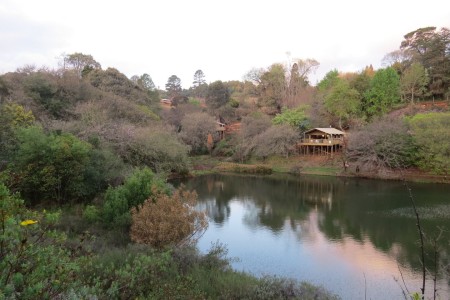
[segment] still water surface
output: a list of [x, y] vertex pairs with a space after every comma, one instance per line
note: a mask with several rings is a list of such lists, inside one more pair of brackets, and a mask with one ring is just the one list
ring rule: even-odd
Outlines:
[[[235, 269], [249, 272], [258, 276], [271, 275], [295, 278], [323, 286], [345, 299], [404, 299], [402, 292], [402, 276], [410, 293], [421, 290], [421, 263], [419, 258], [418, 235], [408, 191], [401, 182], [310, 176], [295, 177], [289, 176], [246, 177], [235, 175], [216, 175], [200, 176], [185, 182], [189, 189], [195, 189], [199, 196], [199, 207], [206, 210], [210, 219], [210, 226], [197, 245], [204, 253], [217, 241], [226, 245], [229, 251], [229, 257], [239, 259], [231, 264]], [[438, 234], [438, 226], [450, 230], [450, 185], [410, 183], [410, 187], [422, 218], [423, 225], [430, 239]], [[444, 232], [440, 240], [440, 263], [448, 264], [449, 232]], [[449, 299], [449, 278], [441, 275], [438, 279], [438, 293], [441, 299]], [[426, 259], [426, 264], [433, 271], [432, 250]], [[428, 275], [427, 292], [432, 292], [432, 278]]]

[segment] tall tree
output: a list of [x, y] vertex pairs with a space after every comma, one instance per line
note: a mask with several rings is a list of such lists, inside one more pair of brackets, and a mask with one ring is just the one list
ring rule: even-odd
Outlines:
[[301, 93], [302, 91], [308, 84], [307, 80], [301, 76], [300, 75], [299, 71], [299, 67], [297, 63], [293, 63], [290, 73], [289, 84], [287, 90], [287, 94], [285, 100], [284, 106], [291, 107], [295, 106], [296, 100]]
[[343, 129], [347, 124], [350, 119], [358, 114], [358, 109], [360, 106], [360, 94], [356, 90], [351, 88], [346, 80], [339, 79], [325, 98], [324, 106], [331, 115], [335, 116], [338, 120], [338, 124], [339, 128]]
[[426, 27], [424, 28], [420, 28], [405, 35], [400, 47], [403, 50], [409, 50], [412, 54], [412, 61], [421, 63], [428, 73], [430, 79], [429, 86], [429, 90], [433, 96], [441, 97], [448, 93], [449, 93], [450, 81], [450, 30], [447, 28], [442, 28], [438, 32], [435, 27]]
[[168, 81], [165, 86], [167, 91], [169, 95], [169, 97], [173, 98], [180, 95], [181, 91], [182, 91], [181, 82], [180, 78], [179, 78], [175, 75], [173, 75], [168, 78]]
[[281, 108], [286, 91], [286, 84], [285, 71], [284, 67], [280, 64], [273, 64], [269, 69], [260, 76], [260, 82], [258, 86], [259, 94], [258, 104], [262, 107], [266, 108], [268, 114], [273, 114], [279, 112]]
[[215, 133], [217, 124], [213, 117], [203, 112], [199, 112], [197, 113], [193, 113], [185, 116], [181, 122], [181, 129], [180, 136], [183, 141], [191, 147], [191, 151], [195, 153], [206, 153], [207, 149], [207, 138], [209, 133]]
[[375, 73], [371, 64], [370, 66], [368, 66], [362, 71], [356, 75], [356, 76], [349, 80], [349, 83], [350, 87], [354, 89], [360, 93], [360, 95], [364, 95], [364, 94], [370, 87], [370, 83]]
[[338, 80], [339, 74], [338, 70], [334, 69], [334, 70], [329, 71], [324, 77], [318, 84], [317, 87], [319, 92], [324, 92], [328, 90], [335, 85], [335, 84]]
[[139, 81], [140, 85], [145, 89], [148, 91], [151, 91], [155, 89], [155, 85], [150, 75], [146, 73], [144, 73], [144, 74], [140, 76]]
[[209, 107], [213, 109], [216, 109], [227, 104], [230, 99], [230, 93], [228, 88], [223, 82], [219, 80], [214, 82], [210, 84], [208, 89], [207, 94], [206, 100]]
[[389, 111], [392, 106], [400, 101], [400, 80], [398, 74], [392, 67], [390, 67], [383, 69], [379, 69], [375, 74], [372, 80], [370, 89], [365, 93], [362, 108], [363, 112], [367, 117], [380, 116]]
[[405, 70], [400, 82], [401, 92], [404, 100], [409, 99], [411, 103], [415, 103], [414, 102], [415, 97], [424, 95], [426, 91], [426, 87], [429, 81], [427, 73], [424, 67], [419, 63], [413, 63], [409, 68]]
[[200, 69], [195, 72], [194, 77], [193, 86], [195, 87], [199, 87], [201, 85], [206, 83], [205, 76], [202, 70], [201, 71]]
[[309, 81], [308, 76], [313, 72], [319, 67], [319, 62], [314, 59], [299, 59], [293, 64], [297, 64], [297, 68], [298, 76], [307, 84], [309, 84]]
[[63, 57], [64, 61], [64, 69], [68, 68], [71, 69], [75, 70], [77, 74], [81, 77], [83, 70], [101, 69], [101, 65], [91, 56], [93, 55], [88, 55], [81, 53], [77, 52], [75, 53], [66, 55]]

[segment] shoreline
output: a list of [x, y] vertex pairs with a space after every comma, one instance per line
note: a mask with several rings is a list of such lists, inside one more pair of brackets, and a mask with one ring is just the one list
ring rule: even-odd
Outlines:
[[191, 157], [192, 163], [192, 169], [188, 176], [196, 176], [205, 174], [222, 173], [258, 174], [258, 172], [253, 173], [249, 172], [235, 172], [223, 169], [223, 164], [253, 166], [256, 168], [269, 168], [275, 173], [297, 175], [311, 175], [343, 177], [383, 180], [391, 180], [413, 182], [433, 183], [450, 184], [450, 176], [432, 174], [416, 169], [409, 169], [400, 171], [396, 170], [385, 170], [382, 172], [355, 172], [351, 166], [345, 171], [343, 170], [342, 163], [339, 156], [333, 158], [323, 157], [309, 157], [305, 160], [305, 156], [293, 156], [288, 158], [272, 157], [263, 162], [252, 160], [244, 164], [230, 162], [226, 159], [206, 155]]

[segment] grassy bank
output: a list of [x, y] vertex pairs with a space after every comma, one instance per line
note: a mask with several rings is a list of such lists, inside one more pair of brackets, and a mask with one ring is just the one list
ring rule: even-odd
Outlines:
[[303, 156], [295, 155], [287, 158], [283, 157], [270, 157], [263, 161], [253, 159], [243, 164], [234, 163], [228, 162], [229, 158], [213, 157], [208, 155], [191, 157], [193, 168], [192, 175], [199, 175], [213, 173], [230, 172], [248, 174], [288, 173], [298, 175], [304, 174], [313, 175], [357, 177], [377, 179], [404, 180], [418, 182], [450, 183], [450, 177], [442, 175], [437, 175], [425, 172], [417, 169], [397, 170], [386, 170], [378, 172], [356, 172], [356, 166], [350, 165], [345, 171], [343, 165], [343, 159], [339, 154], [333, 157], [323, 156]]

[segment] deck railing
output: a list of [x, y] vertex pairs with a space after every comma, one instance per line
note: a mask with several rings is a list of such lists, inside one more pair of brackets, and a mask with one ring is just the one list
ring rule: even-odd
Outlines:
[[323, 145], [343, 144], [343, 139], [341, 138], [333, 138], [331, 139], [301, 139], [300, 143], [302, 144], [306, 144]]

